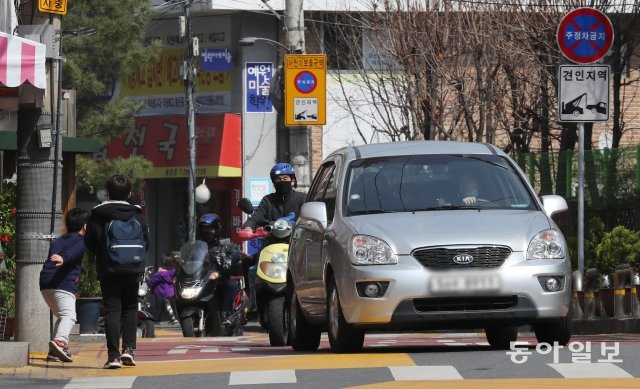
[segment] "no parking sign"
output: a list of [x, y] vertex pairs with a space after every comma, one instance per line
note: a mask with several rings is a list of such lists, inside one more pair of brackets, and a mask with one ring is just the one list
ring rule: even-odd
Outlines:
[[285, 82], [285, 125], [290, 126], [315, 125], [326, 125], [326, 72], [327, 60], [325, 54], [286, 54], [285, 59], [285, 70], [284, 74]]
[[557, 39], [560, 50], [566, 58], [576, 63], [585, 64], [596, 62], [605, 56], [612, 46], [614, 35], [612, 23], [604, 13], [593, 8], [579, 8], [570, 12], [564, 17], [559, 25], [557, 33]]

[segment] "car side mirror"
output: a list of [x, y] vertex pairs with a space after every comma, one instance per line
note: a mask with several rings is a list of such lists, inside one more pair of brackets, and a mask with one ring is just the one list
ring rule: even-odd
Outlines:
[[562, 212], [567, 210], [568, 208], [566, 201], [564, 198], [558, 195], [546, 195], [541, 197], [541, 199], [544, 209], [548, 216], [552, 216], [557, 213]]
[[327, 228], [327, 215], [326, 204], [323, 202], [308, 202], [302, 205], [300, 214], [300, 218], [315, 221], [319, 223], [323, 228]]

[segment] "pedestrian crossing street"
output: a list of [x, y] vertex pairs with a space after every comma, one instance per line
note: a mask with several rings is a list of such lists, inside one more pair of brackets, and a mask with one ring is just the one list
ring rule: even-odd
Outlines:
[[[228, 386], [241, 386], [297, 384], [304, 388], [310, 380], [317, 380], [319, 370], [270, 370], [242, 371], [212, 374], [205, 380], [212, 383], [211, 388], [218, 387], [222, 384]], [[539, 371], [530, 378], [544, 377], [559, 378], [596, 378], [600, 379], [617, 378], [635, 378], [630, 373], [613, 363], [548, 363], [545, 371]], [[462, 380], [466, 379], [465, 374], [461, 372], [454, 366], [394, 366], [381, 369], [375, 368], [375, 376], [382, 380], [377, 382]], [[148, 388], [150, 380], [154, 378], [129, 376], [125, 377], [112, 377], [80, 377], [71, 379], [62, 389], [121, 389]], [[362, 384], [368, 384], [372, 377], [368, 369], [345, 369], [354, 371], [351, 377], [362, 377]], [[176, 382], [181, 387], [180, 378], [172, 378], [170, 386], [155, 383], [152, 387], [159, 389], [167, 387], [175, 387]], [[326, 388], [331, 386], [328, 382]]]

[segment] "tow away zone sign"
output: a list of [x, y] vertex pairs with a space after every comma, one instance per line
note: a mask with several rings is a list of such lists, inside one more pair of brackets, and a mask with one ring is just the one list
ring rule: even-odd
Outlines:
[[560, 65], [558, 78], [559, 80], [558, 98], [559, 108], [559, 120], [565, 122], [578, 122], [607, 121], [609, 118], [609, 100], [610, 66], [606, 65]]

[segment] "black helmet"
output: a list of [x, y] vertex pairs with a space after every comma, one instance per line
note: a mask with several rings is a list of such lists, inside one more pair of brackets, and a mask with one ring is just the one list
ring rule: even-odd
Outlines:
[[[214, 213], [207, 213], [198, 218], [198, 230], [200, 233], [201, 237], [204, 241], [208, 241], [218, 239], [220, 236], [220, 232], [222, 229], [222, 223], [219, 216]], [[213, 231], [216, 236], [211, 236], [211, 233], [206, 234], [202, 233], [206, 230], [208, 232]]]

